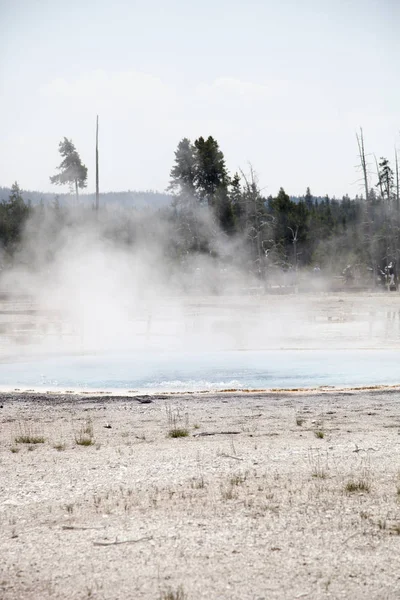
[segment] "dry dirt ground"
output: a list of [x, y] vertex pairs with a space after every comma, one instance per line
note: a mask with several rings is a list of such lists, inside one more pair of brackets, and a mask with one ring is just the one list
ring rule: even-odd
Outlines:
[[[156, 397], [146, 405], [139, 398], [48, 394], [3, 394], [0, 399], [0, 596], [1, 600], [60, 599], [248, 600], [345, 598], [375, 600], [400, 599], [400, 390], [387, 390], [299, 393], [192, 395]], [[167, 436], [174, 428], [187, 430], [189, 436], [174, 438]]]

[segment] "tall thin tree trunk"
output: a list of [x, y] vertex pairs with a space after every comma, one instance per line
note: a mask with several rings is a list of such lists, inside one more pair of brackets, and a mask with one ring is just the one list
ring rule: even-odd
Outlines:
[[396, 192], [395, 190], [396, 198], [396, 209], [398, 213], [400, 209], [400, 200], [399, 179], [399, 173], [398, 156], [396, 148], [395, 149], [395, 167], [396, 187]]
[[98, 212], [99, 208], [99, 161], [98, 142], [98, 131], [99, 119], [97, 114], [96, 125], [96, 212]]
[[400, 249], [399, 246], [399, 222], [398, 222], [400, 210], [400, 201], [399, 178], [399, 173], [398, 156], [396, 146], [395, 148], [395, 191], [396, 213], [396, 228], [395, 243], [396, 265], [396, 269], [399, 262]]
[[[383, 187], [383, 183], [381, 173], [379, 169], [379, 165], [375, 154], [374, 157], [377, 171], [379, 188], [383, 206], [384, 214], [385, 246], [386, 244], [386, 269], [388, 269], [389, 262], [392, 255], [393, 243], [393, 232], [391, 215], [390, 215], [392, 208], [390, 204], [389, 187], [387, 197], [388, 202], [385, 205], [385, 201], [384, 203], [385, 193]], [[389, 292], [389, 285], [388, 290]]]
[[367, 166], [366, 161], [364, 144], [363, 131], [360, 126], [360, 135], [356, 134], [357, 141], [359, 150], [359, 155], [362, 169], [363, 173], [366, 203], [369, 199], [369, 188], [368, 183]]
[[75, 187], [76, 203], [77, 208], [79, 204], [79, 198], [78, 185], [78, 181], [79, 180], [75, 179]]
[[380, 174], [378, 162], [375, 154], [374, 153], [374, 158], [376, 166], [377, 173], [378, 179], [379, 188], [380, 192], [380, 196], [383, 201], [384, 198], [383, 189], [381, 176]]
[[376, 283], [376, 264], [373, 239], [372, 222], [371, 223], [373, 209], [370, 205], [368, 175], [365, 151], [363, 132], [362, 127], [360, 127], [360, 134], [356, 134], [357, 141], [359, 152], [359, 156], [363, 175], [365, 195], [364, 212], [367, 224], [367, 231], [369, 246], [369, 257], [373, 274], [373, 279]]

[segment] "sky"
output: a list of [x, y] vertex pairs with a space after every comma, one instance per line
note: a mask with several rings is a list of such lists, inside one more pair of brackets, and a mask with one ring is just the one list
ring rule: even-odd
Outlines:
[[145, 190], [166, 190], [177, 144], [181, 139], [213, 136], [218, 141], [231, 174], [241, 168], [245, 173], [252, 165], [264, 194], [276, 194], [281, 186], [291, 195], [303, 195], [308, 185], [314, 195], [362, 194], [355, 133], [362, 125], [371, 168], [371, 184], [376, 184], [372, 154], [394, 160], [395, 145], [400, 151], [400, 1], [394, 0], [203, 0], [196, 2], [177, 0], [0, 0], [0, 186], [9, 186], [16, 180], [22, 188], [57, 193], [63, 190], [49, 183], [60, 161], [57, 144], [65, 137], [71, 138], [89, 170], [88, 192], [95, 189], [95, 122], [99, 114], [100, 191]]

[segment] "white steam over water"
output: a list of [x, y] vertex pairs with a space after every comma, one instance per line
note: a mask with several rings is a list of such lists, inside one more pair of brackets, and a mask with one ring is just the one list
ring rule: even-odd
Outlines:
[[158, 217], [134, 216], [138, 223], [133, 245], [126, 238], [124, 213], [108, 214], [105, 210], [95, 222], [92, 213], [74, 219], [59, 233], [52, 233], [51, 215], [28, 225], [26, 239], [16, 267], [3, 270], [0, 286], [11, 297], [3, 299], [0, 308], [1, 343], [0, 386], [8, 388], [21, 387], [55, 389], [104, 389], [166, 391], [228, 389], [292, 388], [325, 385], [400, 384], [400, 373], [397, 367], [400, 344], [400, 313], [397, 307], [397, 294], [330, 295], [324, 291], [329, 275], [316, 279], [301, 272], [296, 281], [307, 293], [296, 293], [296, 287], [282, 288], [282, 274], [269, 274], [269, 287], [260, 283], [240, 241], [226, 238], [203, 213], [202, 227], [209, 232], [210, 250], [200, 255], [182, 253], [171, 259], [171, 243], [177, 234], [171, 224]]

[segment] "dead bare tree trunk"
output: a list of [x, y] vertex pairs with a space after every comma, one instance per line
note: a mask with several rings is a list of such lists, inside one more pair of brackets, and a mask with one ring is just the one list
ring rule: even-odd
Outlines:
[[258, 204], [259, 200], [259, 196], [257, 182], [257, 177], [251, 164], [250, 165], [250, 173], [248, 178], [241, 168], [240, 171], [241, 175], [245, 183], [245, 229], [249, 231], [249, 221], [251, 221], [250, 229], [252, 233], [251, 237], [255, 247], [256, 261], [258, 273], [260, 277], [264, 275], [263, 270], [263, 256], [264, 256], [261, 239], [261, 233], [262, 226], [260, 222], [259, 208]]
[[296, 277], [297, 275], [297, 251], [298, 231], [298, 227], [297, 225], [294, 231], [291, 227], [288, 227], [292, 234], [292, 239], [294, 254], [294, 265], [296, 273]]
[[379, 165], [375, 154], [374, 153], [374, 158], [376, 166], [376, 170], [378, 178], [378, 182], [380, 193], [380, 197], [383, 201], [384, 197], [383, 188], [381, 175], [380, 174]]
[[399, 173], [398, 156], [396, 148], [395, 149], [395, 170], [396, 186], [395, 190], [396, 204], [396, 208], [397, 212], [399, 212], [400, 206], [400, 200], [399, 179]]
[[363, 174], [365, 194], [366, 203], [369, 199], [369, 192], [368, 179], [367, 166], [365, 152], [364, 144], [363, 131], [360, 126], [360, 134], [356, 134], [357, 142], [358, 144], [360, 161]]
[[377, 269], [374, 247], [372, 220], [373, 218], [372, 213], [373, 209], [371, 206], [369, 188], [367, 164], [365, 150], [364, 139], [362, 127], [360, 127], [360, 134], [356, 133], [357, 142], [359, 151], [360, 165], [362, 170], [365, 195], [365, 202], [363, 205], [363, 212], [365, 217], [369, 244], [369, 259], [373, 274], [373, 281], [376, 282], [376, 267]]
[[98, 212], [99, 208], [99, 162], [98, 141], [98, 132], [99, 118], [97, 114], [96, 125], [96, 205], [95, 203], [96, 212]]

